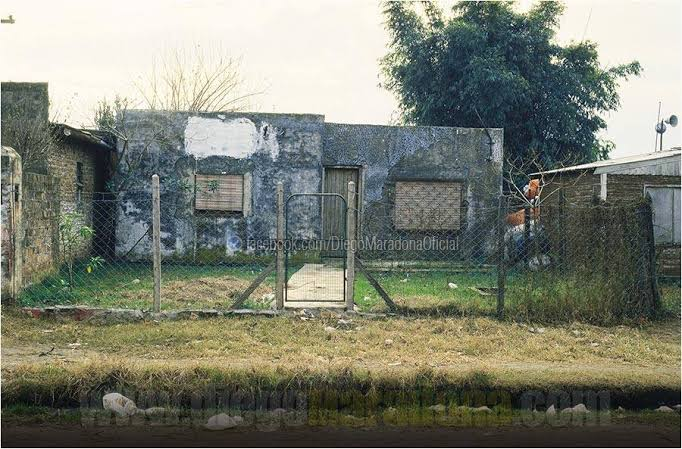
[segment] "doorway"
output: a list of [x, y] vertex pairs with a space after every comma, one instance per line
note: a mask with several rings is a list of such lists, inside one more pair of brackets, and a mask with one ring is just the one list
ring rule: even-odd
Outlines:
[[[356, 192], [354, 204], [346, 205], [355, 211], [355, 236], [359, 238], [360, 220], [360, 210], [362, 190], [360, 166], [328, 166], [324, 168], [323, 193], [338, 194], [347, 199], [348, 193], [348, 182], [353, 181], [356, 187]], [[338, 198], [330, 197], [324, 197], [322, 205], [322, 238], [329, 246], [324, 255], [328, 257], [334, 257], [337, 251], [334, 250], [334, 242], [344, 241], [346, 237], [345, 220], [346, 207]]]

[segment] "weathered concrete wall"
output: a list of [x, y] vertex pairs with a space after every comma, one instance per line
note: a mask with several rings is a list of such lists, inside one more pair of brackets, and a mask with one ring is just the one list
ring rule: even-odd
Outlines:
[[[127, 151], [136, 156], [142, 155], [140, 165], [131, 173], [123, 171], [117, 175], [119, 180], [126, 179], [127, 191], [122, 193], [118, 217], [116, 250], [119, 255], [128, 253], [145, 257], [149, 254], [149, 238], [133, 246], [151, 225], [151, 196], [149, 192], [151, 175], [158, 172], [161, 180], [161, 208], [162, 212], [161, 235], [163, 254], [190, 257], [196, 247], [223, 251], [228, 255], [241, 248], [246, 239], [264, 239], [274, 237], [276, 224], [275, 185], [281, 180], [285, 186], [285, 194], [319, 191], [321, 180], [322, 139], [324, 130], [323, 117], [314, 115], [256, 114], [201, 114], [131, 111], [124, 125], [132, 134]], [[246, 174], [249, 212], [244, 214], [194, 212], [194, 174]], [[319, 217], [304, 208], [298, 208], [291, 213], [310, 224], [301, 232], [308, 232], [319, 227]], [[119, 142], [119, 152], [124, 148]]]
[[[15, 119], [20, 117], [26, 120], [38, 120], [44, 122], [48, 122], [48, 110], [49, 106], [48, 93], [48, 83], [42, 82], [35, 83], [19, 82], [1, 82], [0, 89], [2, 100], [0, 112], [2, 113], [3, 121], [11, 117]], [[10, 145], [10, 142], [3, 142], [4, 145]]]
[[497, 205], [497, 198], [501, 191], [501, 172], [503, 152], [503, 129], [489, 129], [492, 146], [484, 129], [476, 129], [445, 127], [415, 127], [356, 125], [327, 123], [325, 127], [324, 152], [323, 165], [353, 165], [362, 167], [364, 171], [364, 208], [369, 213], [378, 203], [389, 203], [397, 180], [459, 181], [463, 183], [466, 201], [471, 212], [480, 207]]
[[20, 235], [22, 227], [22, 173], [21, 158], [11, 147], [2, 146], [2, 159], [0, 163], [1, 173], [1, 209], [0, 213], [1, 219], [1, 273], [2, 295], [3, 301], [16, 299], [22, 285], [23, 253], [23, 240]]
[[[324, 166], [350, 165], [363, 167], [364, 209], [368, 215], [376, 204], [386, 204], [397, 179], [449, 180], [462, 182], [466, 190], [467, 211], [473, 223], [477, 210], [496, 205], [497, 196], [501, 190], [502, 129], [490, 129], [491, 142], [484, 130], [440, 127], [409, 127], [325, 124], [322, 115], [307, 115], [236, 113], [222, 114], [197, 114], [143, 111], [130, 111], [123, 126], [131, 137], [127, 149], [119, 141], [119, 153], [124, 151], [140, 162], [131, 172], [123, 170], [117, 174], [117, 181], [127, 187], [122, 191], [118, 217], [116, 250], [119, 255], [149, 256], [151, 240], [142, 237], [151, 225], [151, 174], [158, 173], [161, 179], [161, 238], [163, 254], [185, 257], [195, 255], [195, 248], [215, 249], [229, 256], [243, 247], [245, 240], [274, 238], [276, 222], [275, 184], [281, 180], [285, 187], [285, 198], [294, 193], [321, 192]], [[194, 212], [193, 202], [195, 173], [246, 175], [248, 212], [242, 214]], [[294, 201], [289, 210], [290, 235], [302, 238], [319, 236], [321, 225], [318, 203], [311, 201]]]
[[[460, 211], [464, 220], [457, 247], [446, 257], [453, 258], [469, 258], [486, 255], [488, 243], [494, 232], [495, 208], [501, 189], [501, 176], [503, 153], [503, 129], [477, 129], [446, 127], [409, 127], [337, 124], [330, 123], [325, 126], [324, 155], [324, 165], [352, 165], [362, 167], [363, 177], [363, 201], [360, 212], [360, 219], [362, 236], [367, 239], [377, 238], [384, 239], [405, 238], [420, 239], [433, 237], [441, 241], [454, 239], [453, 233], [428, 231], [416, 232], [394, 231], [395, 186], [397, 181], [442, 181], [461, 182], [463, 191], [463, 200]], [[391, 257], [391, 254], [372, 252], [365, 256]], [[409, 257], [421, 257], [412, 253]], [[430, 256], [439, 257], [434, 252]], [[407, 257], [403, 254], [397, 257]]]

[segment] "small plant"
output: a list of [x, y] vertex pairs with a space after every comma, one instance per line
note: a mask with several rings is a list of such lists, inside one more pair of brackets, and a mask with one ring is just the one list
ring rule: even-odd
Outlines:
[[192, 184], [188, 181], [186, 179], [182, 179], [178, 181], [178, 188], [179, 190], [184, 192], [188, 192], [192, 190]]
[[217, 191], [219, 187], [219, 184], [217, 180], [212, 180], [207, 182], [207, 190], [212, 193], [218, 192]]
[[61, 249], [62, 259], [67, 266], [69, 277], [68, 286], [70, 291], [73, 289], [74, 280], [73, 275], [73, 266], [79, 246], [94, 235], [94, 230], [90, 227], [84, 224], [85, 218], [83, 214], [79, 212], [67, 212], [61, 215], [59, 225], [59, 236]]
[[86, 272], [91, 273], [97, 268], [101, 267], [104, 263], [104, 259], [98, 256], [94, 256], [96, 257], [91, 257], [89, 262], [86, 267]]

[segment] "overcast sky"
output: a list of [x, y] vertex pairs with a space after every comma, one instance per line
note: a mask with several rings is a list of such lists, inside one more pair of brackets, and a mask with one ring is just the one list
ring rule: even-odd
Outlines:
[[[138, 74], [149, 72], [152, 56], [167, 49], [195, 44], [210, 47], [220, 47], [243, 59], [243, 73], [254, 86], [266, 88], [266, 92], [258, 98], [256, 110], [266, 112], [320, 113], [333, 122], [387, 124], [396, 115], [397, 103], [391, 94], [379, 87], [378, 60], [386, 51], [387, 38], [378, 2], [353, 0], [185, 1], [175, 0], [55, 1], [3, 0], [0, 9], [2, 18], [12, 13], [17, 23], [0, 26], [0, 79], [16, 81], [48, 81], [53, 112], [58, 112], [63, 121], [76, 125], [87, 124], [98, 99], [118, 93], [131, 95], [131, 82]], [[613, 65], [638, 59], [645, 70], [641, 77], [624, 83], [621, 88], [622, 108], [607, 117], [609, 127], [605, 136], [616, 143], [615, 156], [648, 152], [654, 148], [654, 128], [660, 100], [664, 115], [682, 114], [682, 3], [678, 0], [659, 0], [646, 2], [573, 0], [568, 2], [559, 33], [560, 42], [588, 39], [598, 42], [602, 64]], [[681, 145], [682, 125], [665, 133], [664, 147]], [[526, 9], [531, 2], [523, 1], [519, 7]]]

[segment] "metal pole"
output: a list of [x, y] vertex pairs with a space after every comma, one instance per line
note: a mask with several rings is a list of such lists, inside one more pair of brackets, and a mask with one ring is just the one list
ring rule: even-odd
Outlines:
[[276, 189], [277, 213], [277, 224], [276, 237], [277, 241], [276, 262], [276, 284], [275, 289], [276, 307], [278, 311], [284, 308], [284, 283], [286, 282], [285, 278], [284, 257], [284, 199], [283, 186], [282, 182], [278, 182]]
[[346, 255], [347, 259], [346, 268], [346, 292], [345, 305], [347, 311], [354, 311], [354, 286], [355, 264], [355, 215], [356, 211], [355, 202], [355, 183], [351, 180], [348, 184], [348, 188], [346, 210], [347, 214], [346, 221], [347, 244]]
[[160, 242], [160, 191], [159, 176], [155, 174], [152, 177], [152, 192], [153, 214], [153, 220], [152, 224], [153, 230], [153, 264], [154, 280], [153, 311], [158, 313], [160, 310], [160, 303], [161, 265]]

